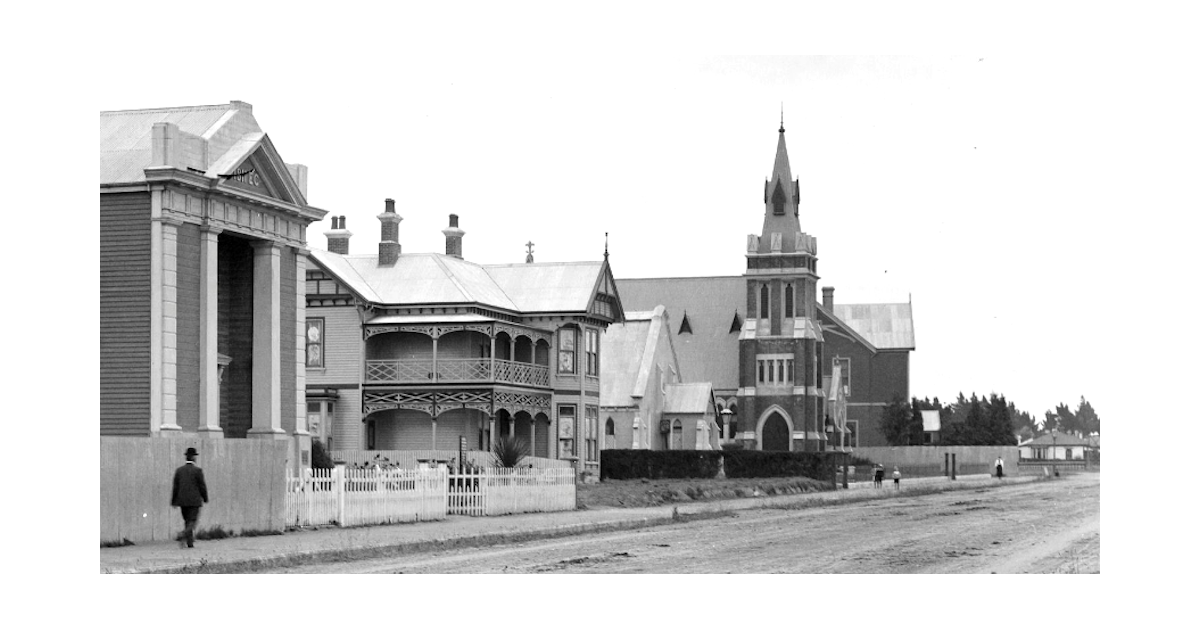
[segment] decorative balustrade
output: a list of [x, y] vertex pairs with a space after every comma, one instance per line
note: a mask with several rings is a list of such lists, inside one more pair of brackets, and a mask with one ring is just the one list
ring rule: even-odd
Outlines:
[[492, 360], [488, 358], [454, 359], [444, 359], [438, 358], [435, 372], [433, 360], [367, 360], [365, 374], [367, 383], [424, 383], [447, 382], [497, 382], [544, 387], [550, 386], [550, 371], [548, 366], [544, 366], [500, 359], [494, 360], [495, 374], [491, 372]]

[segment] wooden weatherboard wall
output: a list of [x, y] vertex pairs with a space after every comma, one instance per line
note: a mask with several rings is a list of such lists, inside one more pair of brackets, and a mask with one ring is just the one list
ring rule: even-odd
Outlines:
[[101, 435], [148, 435], [150, 431], [150, 269], [151, 205], [149, 192], [100, 194], [100, 429]]
[[174, 470], [185, 462], [183, 452], [191, 445], [201, 451], [197, 463], [204, 471], [210, 501], [202, 509], [198, 529], [204, 530], [218, 526], [231, 533], [254, 530], [281, 531], [284, 527], [287, 442], [271, 440], [207, 440], [200, 438], [100, 437], [100, 542], [115, 542], [127, 539], [133, 542], [170, 541], [183, 528], [179, 509], [169, 506]]

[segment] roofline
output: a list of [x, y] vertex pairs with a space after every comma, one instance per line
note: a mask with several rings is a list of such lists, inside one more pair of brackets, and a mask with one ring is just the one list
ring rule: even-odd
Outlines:
[[163, 111], [180, 111], [213, 108], [236, 109], [230, 102], [208, 105], [178, 106], [155, 108], [145, 108], [112, 110], [101, 110], [99, 114], [137, 113]]
[[746, 276], [743, 274], [740, 275], [722, 276], [709, 276], [687, 277], [680, 276], [666, 277], [627, 278], [613, 278], [618, 282], [636, 280], [685, 280], [726, 279], [742, 279]]
[[845, 322], [824, 308], [822, 304], [815, 302], [813, 303], [819, 313], [827, 316], [834, 322], [851, 334], [854, 338], [864, 345], [874, 353], [878, 353], [879, 349], [861, 335]]

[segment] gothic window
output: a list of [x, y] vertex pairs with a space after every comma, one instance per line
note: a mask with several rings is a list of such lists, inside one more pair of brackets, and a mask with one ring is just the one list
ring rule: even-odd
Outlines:
[[836, 357], [834, 360], [834, 364], [840, 366], [841, 380], [841, 384], [844, 388], [848, 397], [850, 395], [851, 379], [851, 362], [850, 358]]
[[790, 318], [794, 317], [794, 310], [793, 285], [787, 284], [785, 291], [785, 311], [784, 318]]
[[678, 334], [692, 334], [692, 329], [690, 323], [685, 310], [679, 330]]
[[765, 284], [761, 287], [760, 296], [760, 303], [759, 318], [764, 319], [769, 319], [769, 289]]
[[782, 190], [782, 183], [776, 187], [772, 197], [773, 213], [776, 215], [785, 215], [786, 197]]

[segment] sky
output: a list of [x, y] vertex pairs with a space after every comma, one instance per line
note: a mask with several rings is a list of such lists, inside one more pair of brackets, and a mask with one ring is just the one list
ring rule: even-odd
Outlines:
[[[284, 159], [308, 166], [308, 202], [346, 220], [352, 255], [376, 252], [385, 197], [396, 199], [403, 252], [443, 251], [448, 214], [459, 214], [466, 259], [481, 263], [523, 262], [528, 240], [538, 261], [599, 260], [607, 243], [616, 278], [743, 274], [746, 235], [761, 230], [763, 181], [769, 178], [782, 115], [793, 175], [801, 182], [801, 229], [818, 238], [821, 286], [834, 286], [838, 303], [912, 302], [917, 349], [911, 355], [910, 395], [951, 400], [959, 393], [1000, 394], [1037, 418], [1062, 401], [1074, 408], [1085, 395], [1103, 421], [1133, 410], [1117, 406], [1126, 379], [1098, 351], [1121, 325], [1116, 294], [1138, 294], [1124, 249], [1132, 232], [1123, 223], [1148, 196], [1114, 177], [1114, 153], [1115, 118], [1134, 110], [1112, 78], [1129, 60], [1076, 55], [963, 54], [796, 56], [730, 56], [657, 51], [637, 55], [593, 50], [549, 54], [540, 48], [447, 47], [427, 55], [399, 28], [395, 50], [385, 38], [273, 61], [271, 72], [249, 52], [214, 79], [102, 85], [96, 96], [102, 110], [246, 101]], [[310, 246], [325, 249], [329, 217], [308, 229]]]

